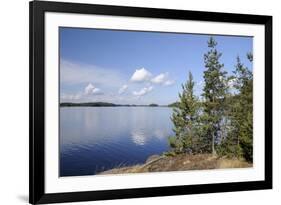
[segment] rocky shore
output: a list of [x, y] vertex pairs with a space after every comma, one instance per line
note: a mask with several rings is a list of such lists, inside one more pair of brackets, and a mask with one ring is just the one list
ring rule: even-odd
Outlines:
[[243, 168], [252, 167], [253, 165], [243, 160], [237, 159], [230, 159], [230, 158], [214, 156], [210, 154], [200, 154], [196, 155], [182, 154], [172, 156], [167, 156], [163, 155], [163, 156], [154, 155], [148, 158], [146, 162], [142, 164], [132, 166], [116, 168], [99, 173], [100, 174], [115, 174], [132, 173], [155, 172], [180, 171], [193, 170], [219, 169], [232, 168]]

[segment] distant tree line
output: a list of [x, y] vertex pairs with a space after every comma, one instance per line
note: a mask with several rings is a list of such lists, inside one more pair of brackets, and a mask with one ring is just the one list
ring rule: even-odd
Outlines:
[[[64, 107], [157, 107], [160, 105], [153, 103], [148, 105], [144, 105], [126, 104], [117, 104], [105, 102], [76, 102], [78, 103], [72, 102], [63, 102], [59, 104], [61, 105], [59, 106]], [[163, 107], [165, 106], [160, 106]]]
[[[221, 53], [216, 49], [217, 43], [212, 36], [208, 42], [208, 51], [204, 56], [205, 71], [204, 72], [204, 84], [201, 97], [200, 99], [194, 92], [195, 83], [191, 72], [189, 72], [187, 82], [182, 85], [182, 91], [179, 95], [179, 100], [173, 107], [173, 114], [171, 118], [174, 125], [174, 131], [175, 135], [169, 138], [169, 143], [174, 153], [188, 153], [192, 154], [207, 153], [211, 153], [215, 155], [243, 158], [250, 162], [253, 160], [253, 73], [243, 64], [238, 56], [236, 62], [235, 68], [232, 74], [228, 75], [224, 68], [224, 64], [220, 62]], [[246, 53], [248, 59], [252, 64], [253, 58], [252, 53]]]
[[79, 103], [67, 102], [63, 102], [59, 104], [61, 105], [59, 106], [64, 107], [78, 107], [82, 106], [81, 107], [85, 106], [88, 107], [86, 106], [93, 107], [106, 107], [119, 106], [117, 105], [112, 103], [102, 102], [91, 102]]

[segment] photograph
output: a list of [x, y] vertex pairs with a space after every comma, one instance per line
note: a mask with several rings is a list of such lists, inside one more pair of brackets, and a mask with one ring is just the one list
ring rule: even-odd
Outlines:
[[59, 27], [59, 172], [59, 177], [94, 175], [108, 175], [179, 171], [222, 169], [253, 168], [253, 61], [254, 57], [253, 46], [253, 36], [226, 35], [202, 33], [203, 34], [149, 31], [121, 30], [71, 27]]
[[219, 13], [211, 9], [193, 10], [182, 7], [175, 9], [144, 6], [104, 5], [100, 4], [65, 2], [31, 1], [29, 7], [29, 203], [37, 204], [90, 201], [214, 193], [272, 189], [273, 185], [272, 116], [272, 44], [272, 16], [247, 12], [233, 13], [223, 9]]

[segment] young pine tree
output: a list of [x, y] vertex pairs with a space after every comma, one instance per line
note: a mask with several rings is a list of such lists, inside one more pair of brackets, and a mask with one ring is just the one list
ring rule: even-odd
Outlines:
[[195, 83], [192, 75], [190, 71], [189, 73], [188, 79], [186, 83], [182, 85], [182, 93], [179, 94], [179, 101], [177, 105], [173, 110], [173, 113], [171, 119], [174, 125], [174, 129], [175, 136], [169, 138], [170, 145], [176, 153], [188, 152], [189, 153], [196, 153], [199, 151], [198, 148], [199, 138], [196, 131], [197, 127], [198, 113], [198, 101], [194, 93], [194, 87]]
[[202, 95], [204, 99], [203, 105], [204, 113], [202, 117], [204, 132], [204, 136], [205, 140], [208, 145], [209, 149], [207, 150], [216, 155], [216, 144], [220, 141], [221, 135], [221, 126], [224, 119], [225, 111], [225, 101], [227, 94], [228, 87], [227, 84], [226, 71], [224, 71], [224, 64], [219, 63], [219, 60], [223, 53], [219, 53], [216, 48], [217, 43], [213, 37], [209, 37], [208, 46], [210, 49], [204, 56], [204, 61], [206, 70], [204, 72], [204, 78], [205, 84]]

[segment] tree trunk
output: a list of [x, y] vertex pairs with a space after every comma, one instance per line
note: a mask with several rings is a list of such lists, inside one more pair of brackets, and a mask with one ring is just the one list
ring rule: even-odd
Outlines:
[[215, 144], [215, 136], [213, 133], [212, 138], [212, 154], [215, 155], [216, 155]]

